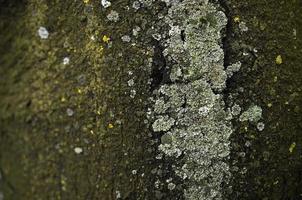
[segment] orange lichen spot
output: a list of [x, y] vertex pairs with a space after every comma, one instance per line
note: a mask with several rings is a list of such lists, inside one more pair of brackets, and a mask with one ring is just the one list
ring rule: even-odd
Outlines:
[[110, 39], [110, 37], [109, 37], [105, 35], [104, 35], [102, 39], [104, 41], [102, 42], [109, 43]]
[[240, 17], [239, 16], [235, 16], [233, 19], [233, 20], [235, 23], [239, 23], [240, 21]]
[[281, 55], [278, 55], [275, 60], [276, 64], [278, 64], [279, 65], [283, 63], [283, 60]]
[[112, 129], [114, 127], [112, 123], [109, 123], [108, 126], [109, 129]]

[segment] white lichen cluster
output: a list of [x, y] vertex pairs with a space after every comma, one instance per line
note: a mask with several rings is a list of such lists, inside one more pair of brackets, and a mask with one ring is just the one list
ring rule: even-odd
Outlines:
[[49, 37], [49, 33], [47, 29], [46, 28], [41, 26], [40, 28], [39, 26], [38, 33], [38, 34], [41, 39], [47, 39]]
[[[161, 139], [160, 151], [169, 156], [185, 164], [173, 166], [175, 173], [185, 181], [185, 199], [200, 200], [222, 199], [222, 184], [228, 182], [230, 175], [228, 161], [230, 150], [230, 143], [229, 138], [232, 132], [230, 112], [226, 112], [222, 91], [225, 89], [227, 77], [239, 70], [239, 63], [229, 67], [228, 74], [224, 67], [224, 55], [222, 44], [223, 31], [227, 23], [227, 19], [224, 13], [218, 9], [218, 5], [210, 3], [206, 0], [175, 0], [165, 1], [170, 7], [167, 15], [164, 19], [166, 24], [170, 25], [169, 38], [163, 42], [164, 49], [163, 53], [167, 62], [167, 67], [170, 71], [170, 79], [172, 83], [161, 85], [159, 89], [154, 91], [155, 98], [153, 131], [164, 133]], [[170, 184], [169, 189], [175, 188]]]
[[63, 60], [63, 64], [66, 65], [68, 65], [70, 62], [70, 58], [69, 57], [65, 57]]
[[107, 8], [111, 6], [111, 2], [107, 0], [101, 0], [101, 3], [104, 8]]
[[84, 150], [80, 147], [76, 147], [75, 146], [74, 151], [76, 154], [81, 154], [83, 151]]

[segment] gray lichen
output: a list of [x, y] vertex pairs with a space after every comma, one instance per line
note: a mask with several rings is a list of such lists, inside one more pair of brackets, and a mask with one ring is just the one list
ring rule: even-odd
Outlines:
[[130, 36], [126, 35], [125, 35], [121, 37], [122, 41], [125, 42], [130, 42], [131, 40]]
[[265, 124], [263, 122], [259, 122], [258, 124], [257, 122], [257, 128], [259, 131], [263, 131], [265, 127]]
[[245, 112], [243, 112], [239, 118], [239, 121], [246, 121], [253, 122], [257, 122], [261, 119], [262, 115], [262, 108], [256, 105], [252, 105], [254, 106], [250, 106]]
[[[159, 150], [169, 157], [178, 160], [182, 154], [180, 163], [185, 163], [173, 166], [175, 173], [185, 181], [185, 199], [200, 200], [222, 199], [222, 184], [227, 183], [230, 175], [229, 168], [227, 161], [230, 151], [229, 140], [232, 130], [230, 114], [225, 111], [225, 104], [221, 93], [225, 87], [227, 78], [232, 73], [239, 70], [239, 64], [229, 67], [229, 74], [224, 69], [224, 54], [221, 44], [224, 28], [226, 27], [227, 19], [224, 13], [218, 9], [218, 5], [210, 3], [206, 0], [201, 1], [193, 0], [176, 1], [165, 1], [170, 7], [167, 15], [164, 19], [166, 24], [170, 27], [167, 40], [163, 41], [163, 54], [167, 63], [167, 67], [170, 71], [169, 76], [171, 83], [162, 85], [154, 92], [155, 96], [154, 114], [155, 120], [152, 127], [155, 132], [162, 132], [166, 133], [161, 137], [162, 144], [159, 146]], [[168, 189], [175, 188], [169, 184]]]
[[158, 116], [160, 117], [156, 120], [155, 121], [152, 126], [154, 131], [157, 132], [163, 131], [167, 131], [171, 129], [170, 128], [174, 125], [175, 121], [174, 119], [169, 117], [166, 115], [162, 116]]
[[233, 116], [238, 116], [239, 115], [241, 111], [241, 107], [237, 104], [233, 105], [233, 107], [231, 108], [231, 112]]
[[241, 67], [241, 62], [236, 62], [238, 63], [235, 63], [227, 67], [226, 72], [228, 77], [234, 76], [233, 75], [234, 73], [239, 71]]
[[63, 60], [63, 64], [65, 65], [69, 64], [70, 60], [69, 57], [65, 57]]
[[71, 108], [67, 108], [66, 112], [68, 116], [73, 116], [74, 112]]
[[112, 9], [108, 15], [107, 14], [107, 19], [110, 21], [117, 22], [119, 19], [119, 13], [113, 10]]

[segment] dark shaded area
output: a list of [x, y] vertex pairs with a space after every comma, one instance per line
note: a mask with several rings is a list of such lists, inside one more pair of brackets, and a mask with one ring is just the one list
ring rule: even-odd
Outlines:
[[[302, 149], [302, 113], [301, 109], [302, 103], [302, 67], [301, 46], [302, 42], [301, 31], [302, 24], [301, 17], [302, 1], [264, 1], [260, 0], [244, 1], [230, 0], [232, 1], [222, 1], [230, 20], [228, 26], [227, 36], [224, 41], [224, 45], [226, 52], [226, 66], [239, 60], [243, 63], [241, 70], [228, 81], [228, 87], [225, 92], [229, 94], [227, 102], [231, 107], [233, 103], [239, 104], [244, 112], [252, 104], [261, 106], [263, 110], [263, 116], [261, 122], [265, 123], [265, 128], [262, 132], [257, 129], [256, 124], [234, 120], [235, 132], [232, 138], [232, 148], [231, 161], [233, 177], [232, 186], [233, 192], [228, 199], [267, 200], [297, 200], [302, 199], [302, 179], [301, 175], [302, 163], [301, 153]], [[279, 54], [282, 58], [282, 64], [277, 64], [276, 59]], [[244, 31], [244, 26], [248, 27], [248, 31]]]
[[154, 44], [154, 52], [151, 77], [152, 78], [151, 87], [151, 91], [152, 91], [159, 88], [162, 85], [168, 82], [169, 80], [169, 72], [167, 68], [166, 67], [166, 61], [163, 54], [163, 47], [161, 47], [160, 42], [154, 39], [152, 43]]

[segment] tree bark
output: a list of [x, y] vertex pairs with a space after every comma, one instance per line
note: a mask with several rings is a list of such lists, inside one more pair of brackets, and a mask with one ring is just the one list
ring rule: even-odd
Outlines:
[[[2, 186], [6, 199], [116, 199], [120, 196], [124, 199], [151, 199], [152, 175], [150, 171], [154, 166], [153, 154], [155, 146], [150, 141], [150, 133], [145, 123], [148, 100], [151, 91], [149, 82], [151, 70], [149, 61], [153, 55], [149, 37], [144, 37], [144, 33], [152, 24], [152, 18], [161, 6], [155, 4], [152, 11], [146, 9], [140, 12], [127, 11], [128, 1], [117, 1], [108, 9], [104, 9], [98, 1], [51, 1], [36, 0], [20, 2], [3, 1], [1, 7], [1, 83], [1, 162]], [[131, 42], [121, 41], [121, 36], [131, 35], [137, 23], [142, 29], [134, 46]], [[50, 35], [45, 39], [40, 37], [38, 31], [40, 27], [45, 27]], [[117, 21], [110, 21], [107, 17], [113, 9], [120, 16]], [[69, 63], [64, 65], [64, 58], [69, 58]], [[134, 80], [134, 85], [130, 85], [130, 80]]]
[[[302, 176], [301, 172], [302, 84], [301, 50], [302, 4], [299, 0], [286, 1], [260, 0], [181, 1], [123, 0], [106, 1], [84, 0], [49, 1], [45, 0], [0, 0], [0, 199], [98, 199], [103, 200], [120, 199], [137, 200], [172, 199], [208, 199], [294, 200], [302, 198]], [[174, 137], [183, 130], [185, 136], [195, 135], [194, 130], [199, 133], [198, 138], [185, 139]], [[206, 106], [199, 108], [200, 104], [207, 104], [208, 99], [214, 102], [214, 111], [208, 111]], [[161, 99], [164, 106], [173, 104], [167, 110], [155, 111]], [[190, 178], [179, 175], [184, 172], [183, 166], [188, 166]], [[180, 119], [180, 110], [192, 112]], [[222, 12], [226, 14], [228, 21], [224, 28]], [[185, 99], [183, 104], [173, 107], [179, 99]], [[200, 64], [201, 57], [210, 62]], [[196, 111], [206, 119], [195, 117]], [[209, 139], [205, 137], [213, 133], [213, 137]], [[178, 78], [178, 71], [178, 66], [181, 72]], [[186, 126], [181, 124], [188, 120]], [[179, 150], [179, 155], [173, 155]]]

